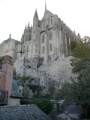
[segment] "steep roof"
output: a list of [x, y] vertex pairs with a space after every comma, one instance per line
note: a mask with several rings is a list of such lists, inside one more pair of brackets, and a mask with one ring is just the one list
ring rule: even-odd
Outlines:
[[49, 17], [55, 15], [48, 10], [45, 10], [45, 12], [43, 18], [43, 19], [47, 19]]

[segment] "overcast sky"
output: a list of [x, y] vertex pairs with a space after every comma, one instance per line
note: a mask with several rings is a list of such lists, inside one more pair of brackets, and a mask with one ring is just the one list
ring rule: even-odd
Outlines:
[[[29, 21], [31, 25], [32, 23], [33, 17], [36, 7], [37, 9], [40, 20], [42, 18], [44, 13], [45, 7], [45, 0], [0, 0], [0, 42], [8, 38], [8, 37], [10, 33], [12, 34], [12, 38], [17, 39], [15, 40], [20, 40], [24, 29], [26, 24], [28, 24]], [[51, 11], [53, 13], [58, 15], [73, 31], [75, 30], [77, 34], [79, 32], [83, 38], [84, 35], [90, 36], [90, 0], [48, 0], [46, 1], [47, 5], [47, 9]]]

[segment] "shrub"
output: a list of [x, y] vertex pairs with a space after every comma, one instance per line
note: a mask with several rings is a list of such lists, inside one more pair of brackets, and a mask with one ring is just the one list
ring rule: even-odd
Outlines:
[[43, 111], [47, 114], [48, 114], [52, 111], [53, 107], [53, 105], [49, 100], [43, 99], [42, 98], [38, 99], [34, 98], [35, 99], [23, 99], [21, 100], [21, 104], [35, 104]]

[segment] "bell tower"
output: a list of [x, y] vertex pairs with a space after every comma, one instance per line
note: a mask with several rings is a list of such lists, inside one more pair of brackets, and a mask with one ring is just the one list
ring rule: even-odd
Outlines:
[[33, 47], [33, 51], [32, 56], [34, 57], [39, 56], [40, 50], [40, 29], [39, 24], [40, 22], [38, 16], [37, 10], [36, 8], [35, 13], [33, 19], [33, 24], [32, 35]]
[[35, 29], [38, 25], [39, 20], [38, 17], [37, 9], [36, 8], [35, 13], [33, 19], [33, 26]]

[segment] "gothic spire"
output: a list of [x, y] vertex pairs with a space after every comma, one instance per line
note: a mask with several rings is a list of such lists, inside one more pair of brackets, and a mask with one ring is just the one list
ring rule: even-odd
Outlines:
[[37, 8], [35, 11], [34, 18], [38, 18]]
[[11, 39], [11, 32], [9, 35], [9, 39]]
[[30, 23], [28, 21], [28, 29], [30, 27]]
[[47, 5], [46, 0], [45, 1], [45, 12], [47, 9]]

